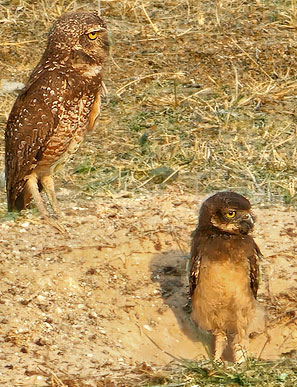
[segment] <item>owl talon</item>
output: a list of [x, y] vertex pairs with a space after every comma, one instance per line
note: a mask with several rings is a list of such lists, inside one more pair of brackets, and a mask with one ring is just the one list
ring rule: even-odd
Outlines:
[[239, 344], [235, 344], [231, 346], [233, 351], [234, 362], [240, 364], [246, 361], [247, 359], [247, 352], [245, 348]]
[[59, 231], [60, 233], [64, 235], [68, 233], [67, 229], [57, 220], [52, 218], [52, 217], [47, 216], [43, 217], [45, 223]]
[[62, 213], [58, 213], [60, 214], [54, 214], [53, 213], [52, 218], [57, 221], [63, 219], [63, 217]]

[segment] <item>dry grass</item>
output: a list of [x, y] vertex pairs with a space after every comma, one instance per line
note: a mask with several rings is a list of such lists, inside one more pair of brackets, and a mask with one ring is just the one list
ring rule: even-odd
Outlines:
[[[98, 130], [84, 144], [79, 153], [60, 176], [59, 186], [83, 187], [89, 195], [127, 191], [154, 190], [174, 184], [191, 191], [210, 192], [220, 189], [233, 189], [252, 197], [255, 202], [282, 202], [296, 206], [296, 102], [296, 23], [297, 7], [295, 1], [259, 1], [248, 2], [228, 1], [209, 2], [193, 0], [179, 1], [101, 0], [101, 10], [109, 25], [114, 43], [111, 57], [105, 68], [105, 81], [109, 89]], [[44, 1], [39, 3], [20, 1], [2, 1], [0, 6], [2, 31], [0, 41], [2, 52], [0, 70], [1, 79], [25, 81], [43, 51], [47, 32], [54, 19], [65, 11], [80, 8], [97, 8], [99, 1]], [[0, 124], [3, 131], [15, 94], [1, 96]]]
[[[124, 374], [118, 375], [108, 376], [97, 382], [97, 387], [113, 387], [152, 386], [156, 387], [161, 386], [180, 387], [178, 386], [193, 387], [201, 387], [230, 386], [235, 387], [239, 386], [252, 387], [280, 387], [278, 386], [288, 387], [295, 386], [297, 381], [297, 364], [296, 359], [286, 359], [275, 362], [268, 362], [251, 359], [243, 365], [226, 365], [214, 363], [205, 360], [197, 362], [184, 360], [179, 363], [174, 362], [163, 369], [159, 370], [144, 363]], [[66, 377], [62, 378], [58, 378], [54, 373], [48, 376], [48, 387], [90, 387], [90, 384], [85, 384], [83, 380], [74, 380]]]
[[[209, 362], [210, 361], [190, 362], [185, 362], [184, 366], [184, 370], [183, 374], [178, 367], [175, 372], [168, 374], [166, 378], [160, 380], [158, 385], [199, 387], [206, 386], [210, 387], [215, 386], [247, 386], [245, 387], [255, 386], [264, 387], [291, 386], [295, 385], [297, 378], [296, 366], [297, 366], [296, 360], [287, 359], [277, 362], [269, 362], [249, 360], [245, 365], [232, 365], [227, 366]], [[156, 387], [157, 384], [150, 384]]]

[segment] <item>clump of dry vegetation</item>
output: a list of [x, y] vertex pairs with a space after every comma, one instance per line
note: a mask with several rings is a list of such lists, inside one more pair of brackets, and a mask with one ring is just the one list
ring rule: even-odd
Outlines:
[[[140, 386], [153, 387], [163, 386], [180, 387], [178, 386], [193, 387], [199, 387], [231, 386], [235, 387], [240, 386], [250, 387], [254, 386], [265, 387], [277, 387], [281, 386], [288, 387], [294, 386], [297, 380], [297, 364], [296, 359], [287, 359], [276, 362], [257, 361], [251, 359], [243, 365], [230, 365], [228, 366], [207, 361], [201, 361], [197, 362], [183, 361], [179, 364], [175, 363], [170, 364], [162, 370], [158, 370], [146, 364], [140, 364], [134, 371], [134, 376], [130, 372], [125, 375], [108, 378], [98, 381], [97, 387], [113, 387], [118, 386], [125, 387]], [[59, 379], [56, 375], [52, 374], [48, 377], [49, 387], [89, 387], [82, 381], [77, 381], [68, 378]]]
[[144, 381], [139, 383], [139, 385], [163, 386], [198, 386], [196, 387], [209, 386], [207, 387], [230, 385], [235, 387], [238, 386], [268, 386], [272, 387], [277, 386], [291, 386], [295, 384], [297, 379], [296, 372], [296, 360], [287, 359], [277, 362], [272, 362], [256, 361], [251, 359], [243, 365], [230, 365], [228, 366], [207, 361], [194, 362], [184, 361], [182, 372], [180, 366], [171, 366], [171, 370], [168, 370], [162, 374], [156, 372], [154, 383], [148, 384]]

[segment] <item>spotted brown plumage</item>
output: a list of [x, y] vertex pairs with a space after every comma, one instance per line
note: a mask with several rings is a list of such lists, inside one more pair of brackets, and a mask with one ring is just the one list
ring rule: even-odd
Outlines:
[[233, 360], [239, 362], [245, 360], [248, 335], [248, 329], [256, 314], [258, 306], [256, 300], [259, 282], [259, 268], [258, 261], [261, 255], [259, 248], [249, 233], [254, 229], [254, 217], [251, 212], [251, 206], [249, 201], [241, 195], [233, 192], [220, 192], [205, 200], [201, 205], [197, 227], [192, 236], [189, 282], [190, 294], [192, 298], [192, 312], [191, 316], [194, 322], [201, 328], [212, 332], [215, 340], [214, 355], [215, 360], [221, 359], [228, 340], [233, 352]]
[[41, 214], [46, 217], [48, 213], [40, 194], [40, 190], [44, 189], [56, 214], [60, 213], [54, 189], [53, 175], [79, 147], [87, 131], [91, 131], [100, 112], [101, 96], [103, 89], [101, 74], [102, 65], [108, 53], [108, 41], [106, 25], [96, 12], [76, 12], [65, 14], [58, 19], [49, 34], [47, 46], [39, 63], [33, 71], [24, 89], [15, 102], [8, 119], [5, 135], [5, 167], [8, 210], [22, 210], [27, 206], [33, 197]]

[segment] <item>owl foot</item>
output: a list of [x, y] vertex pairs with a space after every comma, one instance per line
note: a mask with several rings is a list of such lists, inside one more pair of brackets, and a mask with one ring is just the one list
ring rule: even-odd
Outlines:
[[232, 346], [234, 362], [240, 364], [246, 361], [247, 359], [247, 352], [245, 348], [241, 345], [239, 344], [236, 344], [232, 345]]
[[213, 355], [214, 361], [222, 361], [222, 355], [227, 344], [227, 336], [222, 332], [216, 332], [218, 333], [214, 333], [214, 357]]
[[63, 235], [68, 234], [68, 232], [66, 228], [60, 223], [58, 219], [53, 219], [52, 217], [48, 216], [43, 216], [45, 223], [52, 227], [53, 227], [57, 230]]
[[57, 218], [61, 218], [62, 217], [62, 213], [60, 209], [57, 201], [55, 192], [54, 181], [52, 175], [45, 175], [41, 177], [40, 178], [40, 182], [45, 191], [49, 201], [55, 214]]

